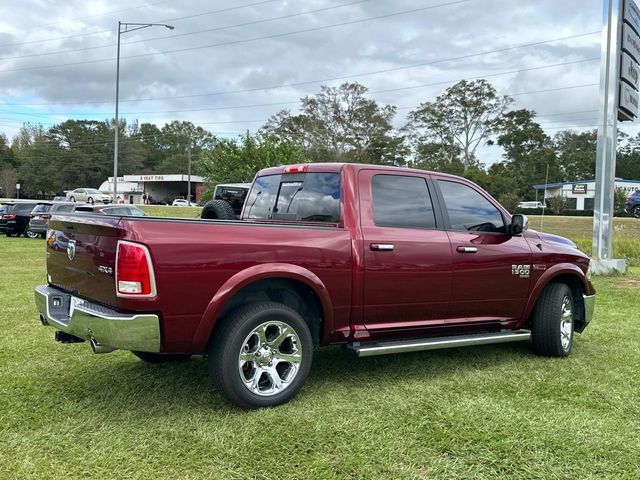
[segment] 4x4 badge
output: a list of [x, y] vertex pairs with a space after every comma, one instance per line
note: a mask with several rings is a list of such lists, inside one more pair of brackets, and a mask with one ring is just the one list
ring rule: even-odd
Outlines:
[[67, 251], [67, 255], [69, 259], [69, 260], [73, 260], [75, 258], [76, 252], [76, 241], [74, 240], [69, 240], [68, 242]]

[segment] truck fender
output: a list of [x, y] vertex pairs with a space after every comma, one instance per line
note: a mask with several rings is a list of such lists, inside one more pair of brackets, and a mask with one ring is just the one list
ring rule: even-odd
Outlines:
[[329, 331], [333, 322], [333, 309], [331, 299], [327, 288], [317, 275], [305, 268], [296, 265], [284, 263], [269, 263], [252, 266], [235, 274], [226, 281], [215, 294], [207, 306], [195, 335], [194, 342], [198, 347], [204, 350], [220, 314], [225, 306], [240, 290], [248, 285], [261, 280], [283, 278], [301, 281], [310, 287], [318, 297], [321, 303], [324, 314], [324, 331], [321, 337]]
[[579, 279], [582, 284], [584, 292], [590, 293], [591, 287], [582, 270], [576, 265], [568, 263], [561, 263], [552, 266], [541, 275], [530, 293], [522, 318], [520, 322], [520, 326], [526, 322], [532, 313], [538, 299], [545, 287], [549, 283], [555, 278], [561, 275], [569, 274]]

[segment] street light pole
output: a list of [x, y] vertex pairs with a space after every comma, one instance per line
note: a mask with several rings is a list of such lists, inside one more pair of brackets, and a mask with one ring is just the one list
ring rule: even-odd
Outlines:
[[119, 81], [120, 59], [120, 55], [121, 35], [128, 32], [155, 26], [162, 26], [171, 30], [172, 30], [176, 27], [167, 24], [149, 23], [131, 23], [118, 21], [117, 53], [116, 64], [116, 85], [115, 108], [114, 160], [113, 163], [113, 202], [117, 204], [117, 187], [118, 165], [119, 130]]

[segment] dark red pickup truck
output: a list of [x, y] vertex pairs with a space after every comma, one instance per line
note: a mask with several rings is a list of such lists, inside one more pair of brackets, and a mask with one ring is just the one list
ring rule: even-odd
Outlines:
[[310, 369], [314, 346], [341, 343], [357, 357], [449, 347], [529, 340], [535, 352], [547, 356], [568, 356], [575, 332], [582, 332], [592, 318], [596, 293], [586, 275], [590, 259], [565, 238], [527, 230], [527, 217], [511, 215], [479, 187], [460, 177], [411, 169], [351, 164], [308, 164], [265, 169], [257, 175], [239, 221], [74, 215], [55, 216], [48, 222], [47, 251], [48, 284], [36, 287], [35, 296], [42, 323], [55, 327], [59, 342], [89, 341], [96, 354], [123, 348], [150, 362], [166, 361], [195, 354], [205, 355], [216, 388], [230, 401], [246, 409], [280, 404], [294, 396], [302, 386]]

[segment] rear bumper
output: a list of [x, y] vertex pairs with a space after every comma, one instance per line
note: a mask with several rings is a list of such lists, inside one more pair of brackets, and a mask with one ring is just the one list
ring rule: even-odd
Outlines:
[[47, 221], [45, 220], [31, 220], [29, 224], [29, 228], [32, 232], [39, 233], [46, 233], [47, 229]]
[[124, 314], [112, 309], [73, 296], [59, 289], [45, 285], [40, 285], [35, 288], [35, 302], [43, 323], [63, 332], [95, 343], [102, 347], [135, 351], [154, 352], [159, 352], [161, 347], [160, 324], [159, 317], [154, 314]]

